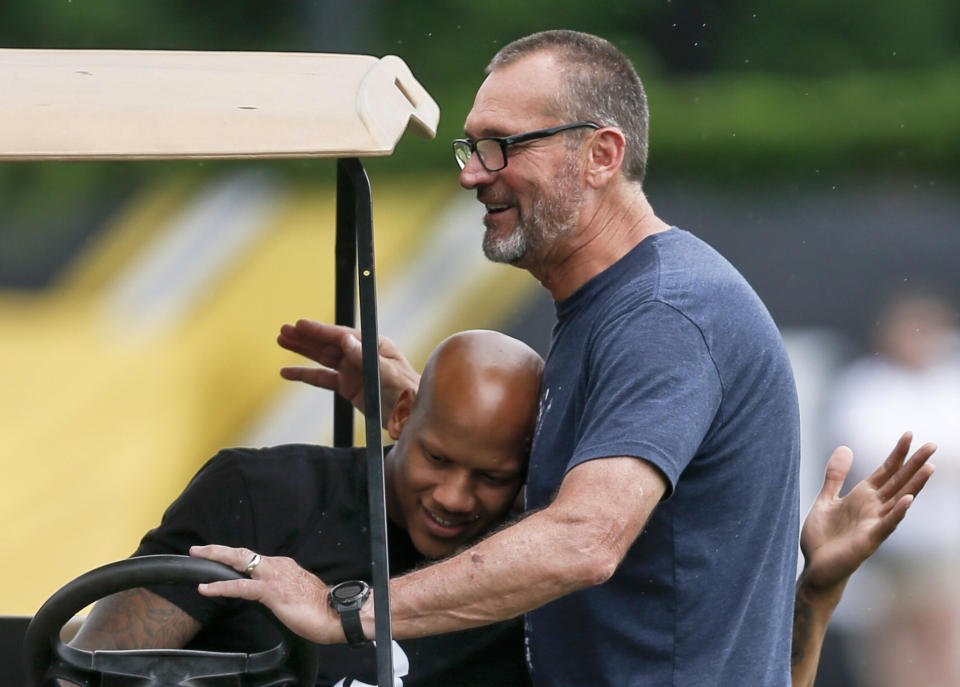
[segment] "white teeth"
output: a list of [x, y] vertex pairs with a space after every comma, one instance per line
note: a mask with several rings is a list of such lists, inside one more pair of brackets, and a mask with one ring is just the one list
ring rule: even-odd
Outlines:
[[466, 521], [461, 522], [444, 520], [432, 512], [431, 511], [427, 511], [432, 519], [439, 524], [445, 527], [456, 527], [468, 524], [480, 518], [479, 515]]
[[493, 212], [505, 210], [509, 207], [507, 204], [493, 204], [489, 205], [485, 205], [488, 212]]
[[431, 514], [434, 520], [443, 526], [448, 527], [452, 527], [457, 526], [457, 523], [452, 521], [448, 521], [441, 518], [432, 513]]

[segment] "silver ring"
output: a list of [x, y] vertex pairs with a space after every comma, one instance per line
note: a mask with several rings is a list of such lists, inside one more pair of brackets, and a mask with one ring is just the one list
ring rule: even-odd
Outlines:
[[262, 559], [261, 555], [259, 553], [255, 553], [246, 566], [242, 571], [243, 574], [251, 574], [256, 567], [261, 563]]

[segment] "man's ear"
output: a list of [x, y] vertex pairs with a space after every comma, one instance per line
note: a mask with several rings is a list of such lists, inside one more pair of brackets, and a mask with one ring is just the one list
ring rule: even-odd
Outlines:
[[620, 130], [614, 127], [605, 127], [593, 133], [592, 140], [588, 150], [589, 156], [587, 163], [587, 183], [594, 188], [599, 188], [603, 186], [618, 173], [622, 167], [626, 144], [625, 136]]
[[411, 389], [404, 389], [395, 404], [392, 412], [387, 424], [387, 430], [390, 437], [395, 441], [399, 439], [403, 429], [410, 417], [416, 400], [416, 392]]

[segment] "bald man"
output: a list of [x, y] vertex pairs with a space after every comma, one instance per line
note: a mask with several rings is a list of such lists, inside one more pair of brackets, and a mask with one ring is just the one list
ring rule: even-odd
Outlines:
[[[429, 359], [417, 391], [407, 389], [398, 397], [386, 427], [396, 443], [386, 454], [386, 498], [391, 576], [407, 572], [427, 561], [451, 555], [507, 517], [522, 484], [537, 411], [542, 358], [525, 344], [497, 332], [477, 330], [456, 334], [440, 344]], [[302, 567], [331, 582], [370, 579], [366, 472], [362, 449], [339, 449], [309, 445], [290, 445], [264, 449], [228, 449], [209, 460], [165, 513], [160, 526], [145, 535], [135, 555], [187, 553], [190, 546], [215, 542], [296, 560]], [[98, 602], [72, 645], [87, 649], [188, 648], [250, 651], [273, 638], [261, 617], [246, 604], [202, 597], [192, 587], [171, 586], [127, 591]], [[408, 687], [451, 685], [529, 684], [522, 657], [522, 628], [518, 620], [490, 627], [399, 643], [411, 666], [403, 683]], [[320, 685], [332, 685], [345, 676], [375, 683], [374, 649], [338, 647], [322, 647]]]

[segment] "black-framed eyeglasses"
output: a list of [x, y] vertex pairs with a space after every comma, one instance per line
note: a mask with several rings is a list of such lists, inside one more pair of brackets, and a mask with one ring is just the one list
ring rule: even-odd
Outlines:
[[593, 122], [582, 121], [503, 137], [487, 137], [474, 140], [468, 139], [455, 139], [452, 144], [455, 157], [460, 169], [464, 168], [472, 154], [476, 153], [483, 168], [489, 172], [496, 172], [505, 168], [508, 162], [507, 153], [507, 146], [528, 141], [552, 136], [563, 131], [585, 127], [600, 129], [600, 125]]

